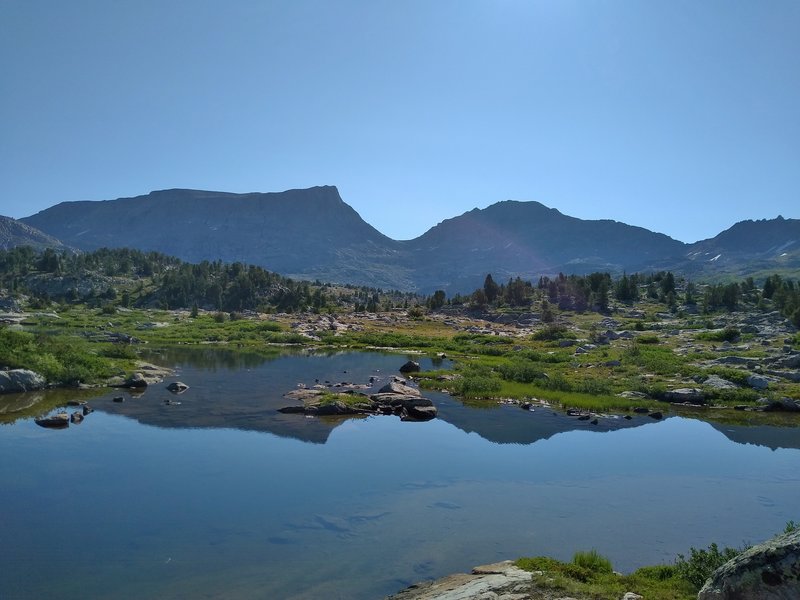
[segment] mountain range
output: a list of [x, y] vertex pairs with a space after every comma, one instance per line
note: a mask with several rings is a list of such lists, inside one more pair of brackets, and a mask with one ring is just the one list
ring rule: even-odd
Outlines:
[[416, 239], [405, 241], [392, 240], [361, 219], [357, 212], [342, 200], [335, 186], [323, 186], [275, 193], [233, 193], [180, 189], [155, 191], [143, 196], [102, 201], [63, 202], [19, 221], [6, 218], [0, 222], [0, 246], [24, 244], [23, 230], [41, 246], [63, 244], [83, 251], [106, 247], [125, 247], [157, 251], [192, 262], [221, 260], [255, 264], [290, 277], [431, 293], [437, 288], [451, 293], [468, 292], [480, 286], [488, 272], [499, 282], [516, 276], [535, 281], [540, 275], [573, 274], [606, 271], [616, 274], [667, 269], [699, 279], [713, 280], [725, 277], [764, 276], [775, 271], [796, 277], [800, 272], [800, 220], [782, 218], [741, 222], [712, 238], [688, 245], [660, 233], [610, 220], [582, 220], [535, 202], [505, 201], [443, 221]]

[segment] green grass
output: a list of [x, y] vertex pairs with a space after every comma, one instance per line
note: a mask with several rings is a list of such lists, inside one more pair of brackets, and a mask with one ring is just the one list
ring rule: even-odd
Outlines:
[[317, 397], [311, 399], [311, 403], [320, 406], [328, 406], [336, 403], [340, 403], [350, 407], [357, 407], [365, 404], [369, 405], [371, 402], [369, 398], [359, 394], [338, 393], [328, 392], [327, 391]]
[[33, 370], [44, 376], [49, 383], [56, 384], [74, 385], [80, 383], [98, 383], [133, 368], [133, 360], [127, 351], [115, 348], [109, 344], [94, 344], [72, 336], [38, 334], [1, 328], [0, 333], [0, 365], [11, 368], [24, 368]]
[[[473, 322], [462, 318], [459, 331], [441, 320], [428, 317], [412, 320], [357, 320], [360, 330], [316, 333], [317, 341], [294, 332], [289, 325], [296, 317], [250, 317], [215, 319], [214, 313], [201, 313], [193, 319], [188, 311], [130, 310], [119, 308], [115, 314], [104, 314], [102, 309], [76, 305], [57, 307], [42, 312], [57, 311], [60, 318], [40, 314], [30, 317], [25, 328], [33, 333], [34, 340], [44, 336], [51, 340], [43, 346], [0, 347], [0, 356], [10, 366], [25, 366], [41, 371], [54, 381], [96, 381], [129, 369], [143, 346], [114, 345], [87, 341], [85, 334], [102, 336], [103, 331], [127, 333], [148, 343], [147, 347], [210, 346], [262, 354], [283, 346], [362, 349], [382, 347], [422, 351], [429, 355], [444, 351], [455, 363], [456, 381], [440, 381], [436, 375], [418, 374], [421, 386], [447, 390], [467, 401], [541, 398], [564, 408], [576, 408], [598, 412], [625, 412], [636, 406], [666, 407], [654, 401], [620, 398], [617, 394], [624, 391], [640, 391], [657, 400], [675, 386], [702, 385], [703, 378], [714, 373], [741, 386], [734, 390], [706, 390], [714, 404], [753, 405], [760, 395], [800, 397], [800, 385], [781, 381], [760, 394], [746, 386], [747, 372], [725, 366], [704, 367], [697, 363], [720, 357], [719, 353], [710, 351], [710, 342], [696, 344], [696, 349], [687, 354], [677, 354], [678, 339], [665, 333], [650, 332], [633, 341], [617, 341], [576, 356], [573, 348], [559, 348], [557, 341], [565, 337], [591, 338], [601, 317], [591, 313], [560, 313], [559, 318], [569, 326], [542, 327], [536, 335], [510, 336], [463, 332]], [[646, 325], [655, 329], [661, 324], [654, 315], [664, 308], [655, 303], [645, 303]], [[692, 316], [674, 327], [684, 329], [707, 325], [706, 317]], [[748, 351], [737, 351], [737, 355], [763, 357], [766, 350], [755, 346]], [[769, 419], [769, 415], [736, 413], [736, 419]], [[146, 322], [166, 323], [166, 327], [140, 328]], [[626, 327], [638, 321], [614, 315]], [[620, 361], [621, 365], [606, 365], [610, 361]], [[349, 314], [338, 317], [348, 323]]]
[[689, 583], [680, 577], [674, 567], [665, 565], [640, 568], [629, 575], [619, 575], [614, 573], [610, 561], [594, 551], [576, 553], [572, 562], [566, 563], [547, 557], [535, 557], [518, 559], [515, 564], [520, 568], [533, 573], [532, 579], [534, 590], [552, 591], [565, 596], [571, 595], [602, 600], [618, 600], [625, 592], [634, 592], [650, 600], [694, 600], [697, 593]]

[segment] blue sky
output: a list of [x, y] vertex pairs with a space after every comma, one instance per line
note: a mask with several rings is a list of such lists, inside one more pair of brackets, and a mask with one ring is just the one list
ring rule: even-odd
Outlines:
[[609, 218], [645, 227], [688, 242], [709, 237], [745, 218], [800, 217], [800, 1], [631, 1], [425, 0], [303, 1], [0, 0], [0, 214], [21, 218], [61, 201], [108, 199], [175, 187], [235, 191], [273, 191], [330, 184], [370, 223], [394, 239], [414, 238], [441, 220], [506, 199], [535, 200], [579, 218]]

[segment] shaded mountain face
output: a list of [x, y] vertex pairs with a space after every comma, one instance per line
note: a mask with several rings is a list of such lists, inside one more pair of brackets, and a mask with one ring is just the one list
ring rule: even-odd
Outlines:
[[362, 220], [331, 185], [276, 193], [239, 194], [181, 189], [158, 191], [139, 197], [96, 202], [64, 202], [21, 221], [84, 251], [105, 247], [128, 247], [161, 252], [191, 262], [222, 260], [254, 264], [293, 278], [363, 285], [429, 293], [441, 288], [449, 294], [468, 293], [481, 286], [488, 272], [499, 282], [515, 277], [535, 281], [542, 275], [577, 274], [605, 271], [615, 274], [667, 270], [697, 278], [764, 276], [777, 271], [796, 277], [800, 270], [800, 220], [782, 219], [740, 222], [714, 238], [688, 245], [662, 234], [610, 220], [581, 220], [534, 202], [505, 201], [443, 221], [418, 238], [400, 242], [387, 237]]
[[29, 246], [39, 250], [47, 248], [64, 249], [65, 247], [63, 243], [57, 239], [33, 227], [22, 222], [9, 217], [0, 216], [0, 249], [7, 250], [17, 246]]
[[776, 272], [781, 272], [796, 276], [800, 268], [800, 220], [779, 218], [755, 221], [749, 220], [740, 222], [712, 238], [694, 243], [689, 246], [684, 260], [672, 265], [673, 269], [691, 276], [712, 279], [716, 277], [732, 276], [741, 277], [752, 276], [757, 278]]
[[290, 277], [406, 289], [414, 287], [407, 271], [397, 259], [401, 246], [369, 225], [348, 205], [344, 203], [335, 187], [324, 186], [278, 193], [260, 193], [240, 194], [179, 189], [156, 191], [144, 196], [97, 202], [64, 202], [23, 220], [28, 224], [37, 227], [82, 250], [92, 250], [104, 247], [127, 247], [160, 252], [191, 262], [219, 260], [255, 264]]
[[541, 275], [553, 275], [558, 273], [583, 274], [601, 270], [616, 273], [648, 270], [657, 262], [673, 257], [677, 260], [686, 253], [686, 245], [665, 235], [610, 220], [586, 220], [570, 217], [536, 202], [504, 201], [481, 210], [475, 209], [455, 218], [444, 221], [416, 239], [408, 242], [415, 254], [416, 280], [422, 289], [474, 289], [482, 284], [487, 273], [492, 273], [495, 280], [500, 282], [513, 276], [535, 281]]

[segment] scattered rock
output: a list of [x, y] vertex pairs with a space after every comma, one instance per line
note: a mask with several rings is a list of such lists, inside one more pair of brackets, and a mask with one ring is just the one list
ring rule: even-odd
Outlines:
[[167, 387], [168, 390], [173, 393], [178, 394], [182, 393], [189, 389], [189, 386], [182, 382], [178, 381], [170, 383]]
[[702, 382], [702, 384], [719, 390], [734, 389], [738, 387], [733, 383], [716, 375], [711, 375]]
[[624, 398], [636, 399], [640, 399], [647, 398], [647, 394], [642, 392], [634, 391], [623, 391], [616, 395]]
[[747, 550], [717, 569], [703, 587], [698, 595], [698, 600], [796, 600], [800, 595], [800, 529], [790, 533], [783, 534]]
[[660, 411], [650, 412], [649, 415], [650, 417], [657, 420], [661, 420], [663, 418], [663, 414]]
[[122, 396], [117, 396], [112, 398], [113, 402], [117, 403], [121, 403], [124, 402], [124, 397]]
[[400, 373], [405, 373], [416, 372], [420, 371], [420, 364], [417, 362], [409, 360], [403, 365], [399, 369]]
[[71, 414], [70, 419], [71, 423], [77, 424], [81, 423], [84, 419], [84, 415], [80, 411], [76, 411]]
[[61, 429], [69, 426], [69, 416], [65, 411], [51, 416], [35, 420], [35, 423], [40, 426], [46, 428], [52, 428]]
[[134, 372], [129, 378], [124, 381], [123, 387], [134, 388], [144, 388], [149, 385], [147, 380], [142, 373], [138, 372]]
[[770, 383], [769, 379], [763, 376], [757, 375], [750, 375], [746, 380], [748, 385], [753, 388], [759, 390], [767, 389]]

